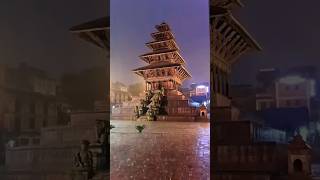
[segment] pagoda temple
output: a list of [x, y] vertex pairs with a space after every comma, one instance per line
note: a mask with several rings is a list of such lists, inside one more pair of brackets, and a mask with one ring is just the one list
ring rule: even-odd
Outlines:
[[154, 27], [158, 30], [151, 34], [153, 41], [146, 43], [146, 46], [150, 48], [152, 52], [141, 55], [140, 58], [145, 62], [149, 64], [145, 66], [133, 70], [134, 73], [144, 78], [146, 85], [146, 92], [150, 92], [155, 93], [162, 91], [168, 102], [165, 108], [167, 115], [165, 119], [169, 117], [176, 116], [172, 119], [178, 119], [178, 117], [182, 117], [179, 119], [186, 119], [187, 116], [193, 120], [195, 120], [195, 118], [198, 114], [197, 109], [189, 106], [189, 101], [179, 90], [182, 84], [186, 79], [191, 78], [191, 75], [188, 71], [185, 66], [185, 61], [179, 52], [180, 50], [173, 35], [169, 26], [167, 23], [162, 23]]

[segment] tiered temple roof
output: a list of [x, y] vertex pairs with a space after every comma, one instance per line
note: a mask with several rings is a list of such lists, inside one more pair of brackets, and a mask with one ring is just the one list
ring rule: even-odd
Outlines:
[[174, 81], [178, 84], [182, 85], [181, 84], [184, 80], [191, 77], [190, 73], [189, 73], [185, 67], [185, 61], [179, 52], [179, 48], [168, 24], [164, 23], [154, 26], [158, 31], [150, 34], [154, 40], [145, 44], [153, 51], [139, 56], [142, 60], [149, 64], [149, 65], [139, 68], [133, 70], [136, 74], [143, 77], [148, 82], [170, 81]]
[[109, 50], [110, 46], [109, 45], [109, 39], [110, 24], [109, 17], [104, 17], [95, 20], [80, 24], [75, 26], [70, 29], [71, 32], [76, 34], [81, 38], [94, 44], [99, 47], [104, 49]]
[[230, 103], [228, 99], [229, 95], [229, 76], [231, 72], [231, 68], [233, 64], [237, 62], [242, 55], [251, 51], [260, 50], [262, 49], [259, 45], [245, 29], [232, 15], [231, 11], [235, 8], [244, 6], [243, 5], [240, 0], [210, 0], [210, 29], [211, 61], [211, 79], [212, 87], [211, 91], [217, 96], [215, 102], [221, 106], [228, 106]]
[[212, 0], [211, 3], [211, 8], [210, 12], [211, 16], [210, 18], [211, 24], [211, 32], [212, 36], [211, 41], [213, 53], [217, 61], [224, 61], [230, 65], [236, 62], [237, 59], [243, 54], [251, 50], [261, 50], [261, 47], [259, 45], [245, 29], [232, 15], [230, 11], [233, 8], [237, 6], [242, 6], [242, 3], [238, 0]]
[[261, 50], [261, 48], [255, 40], [251, 36], [235, 18], [230, 14], [223, 16], [216, 16], [212, 17], [212, 21], [211, 31], [214, 31], [213, 35], [214, 45], [214, 52], [219, 58], [223, 59], [231, 64], [233, 64], [241, 55], [249, 50]]

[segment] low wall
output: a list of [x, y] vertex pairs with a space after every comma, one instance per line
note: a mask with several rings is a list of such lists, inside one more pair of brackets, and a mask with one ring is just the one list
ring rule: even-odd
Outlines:
[[[74, 159], [74, 155], [79, 151], [80, 142], [84, 139], [89, 140], [93, 145], [97, 140], [97, 133], [96, 120], [103, 120], [107, 119], [107, 112], [95, 112], [93, 113], [87, 112], [77, 113], [72, 114], [71, 122], [69, 125], [61, 127], [55, 127], [43, 128], [41, 131], [40, 145], [34, 146], [25, 146], [10, 148], [6, 149], [6, 158], [5, 171], [0, 172], [0, 180], [70, 180], [71, 178]], [[97, 158], [95, 155], [94, 160], [94, 164], [97, 165]], [[82, 180], [82, 175], [75, 180]]]
[[95, 142], [97, 139], [97, 133], [96, 128], [97, 120], [104, 120], [109, 119], [109, 115], [105, 112], [80, 112], [71, 114], [71, 123], [66, 126], [50, 127], [41, 129], [41, 134], [40, 145], [53, 145], [57, 144], [64, 145], [79, 145], [81, 140], [85, 139], [91, 142]]
[[223, 172], [227, 172], [239, 173], [250, 173], [259, 174], [264, 172], [268, 172], [271, 174], [276, 174], [280, 172], [287, 175], [288, 165], [287, 147], [286, 145], [271, 143], [258, 143], [260, 144], [242, 145], [217, 145], [212, 152], [212, 155], [215, 160], [212, 164], [213, 168], [215, 169], [215, 173], [219, 174]]
[[10, 171], [49, 171], [47, 170], [54, 171], [65, 172], [69, 170], [73, 167], [73, 158], [75, 153], [79, 150], [79, 146], [63, 146], [55, 147], [51, 146], [43, 147], [36, 146], [34, 147], [18, 147], [6, 150], [6, 168]]
[[40, 144], [43, 145], [58, 145], [56, 144], [63, 145], [79, 145], [81, 141], [81, 140], [85, 139], [90, 141], [91, 142], [95, 142], [97, 138], [97, 134], [96, 129], [95, 127], [79, 126], [75, 128], [76, 127], [71, 127], [67, 126], [67, 127], [44, 128], [41, 132], [41, 137]]

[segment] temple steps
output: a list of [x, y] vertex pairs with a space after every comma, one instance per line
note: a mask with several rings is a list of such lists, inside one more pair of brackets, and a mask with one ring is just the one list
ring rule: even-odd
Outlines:
[[133, 115], [112, 115], [111, 118], [111, 120], [136, 120], [136, 117]]

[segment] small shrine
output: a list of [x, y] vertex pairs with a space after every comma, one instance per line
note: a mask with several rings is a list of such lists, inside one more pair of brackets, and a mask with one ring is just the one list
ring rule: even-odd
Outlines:
[[288, 146], [288, 174], [291, 180], [299, 179], [300, 180], [309, 179], [311, 175], [311, 152], [312, 148], [305, 142], [300, 134], [297, 134]]
[[311, 165], [310, 167], [311, 161], [311, 147], [305, 142], [300, 134], [299, 134], [295, 136], [294, 137], [292, 141], [288, 146], [288, 155], [289, 167], [288, 171], [290, 174], [300, 172], [306, 174], [310, 174], [311, 172]]
[[201, 105], [199, 109], [201, 119], [202, 118], [207, 118], [207, 112], [208, 114], [207, 110], [207, 107], [205, 105]]

